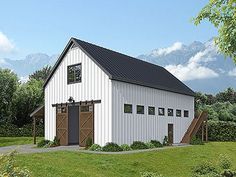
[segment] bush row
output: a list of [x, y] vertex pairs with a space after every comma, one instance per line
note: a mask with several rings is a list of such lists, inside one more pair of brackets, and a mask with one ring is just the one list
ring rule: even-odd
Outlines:
[[101, 145], [95, 144], [91, 145], [88, 149], [92, 151], [97, 151], [112, 152], [127, 151], [134, 150], [145, 149], [149, 149], [163, 147], [163, 146], [159, 141], [155, 140], [151, 140], [151, 141], [146, 143], [139, 141], [135, 141], [129, 146], [128, 144], [124, 144], [120, 146], [118, 144], [111, 142], [107, 143], [104, 147], [99, 146]]
[[[0, 128], [0, 137], [18, 137], [22, 136], [29, 137], [33, 135], [33, 125], [31, 124], [24, 125], [23, 127], [19, 128], [16, 125], [12, 124], [7, 124], [5, 125], [1, 125]], [[37, 125], [36, 130], [36, 136], [44, 137], [44, 125], [41, 123]]]
[[209, 121], [208, 124], [208, 139], [211, 141], [236, 141], [236, 123], [234, 122], [216, 121]]

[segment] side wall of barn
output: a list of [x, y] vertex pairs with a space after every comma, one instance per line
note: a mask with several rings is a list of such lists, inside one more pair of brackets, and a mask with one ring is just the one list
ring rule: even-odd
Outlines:
[[[130, 144], [134, 141], [141, 141], [146, 142], [150, 140], [158, 140], [162, 143], [164, 136], [168, 136], [168, 124], [173, 124], [174, 130], [174, 134], [173, 138], [174, 143], [179, 143], [184, 135], [194, 117], [194, 97], [171, 92], [150, 88], [132, 84], [116, 81], [112, 80], [112, 141], [121, 144], [125, 143]], [[124, 104], [132, 104], [132, 113], [124, 113]], [[144, 105], [144, 114], [136, 114], [136, 105]], [[155, 115], [148, 115], [148, 106], [155, 107]], [[165, 115], [163, 116], [158, 115], [158, 107], [165, 108]], [[169, 108], [174, 109], [174, 116], [167, 116], [167, 110]], [[182, 112], [182, 117], [176, 117], [176, 109], [180, 109]], [[183, 111], [188, 109], [189, 113], [189, 117], [183, 117]]]

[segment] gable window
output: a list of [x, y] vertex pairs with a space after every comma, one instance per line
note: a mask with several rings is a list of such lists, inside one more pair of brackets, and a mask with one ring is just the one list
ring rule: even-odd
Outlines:
[[77, 83], [81, 82], [81, 64], [82, 63], [68, 66], [67, 71], [67, 76], [68, 84]]
[[164, 116], [165, 114], [165, 109], [163, 108], [158, 108], [158, 115]]
[[124, 104], [124, 113], [132, 113], [132, 104]]
[[181, 117], [181, 110], [177, 109], [176, 112], [176, 117]]
[[144, 106], [138, 105], [137, 106], [137, 114], [144, 114]]
[[169, 108], [168, 109], [168, 116], [173, 116], [174, 112], [173, 114], [173, 109]]
[[155, 115], [155, 107], [153, 107], [149, 106], [148, 109], [148, 114], [151, 115]]
[[189, 111], [188, 110], [184, 110], [184, 117], [189, 117]]

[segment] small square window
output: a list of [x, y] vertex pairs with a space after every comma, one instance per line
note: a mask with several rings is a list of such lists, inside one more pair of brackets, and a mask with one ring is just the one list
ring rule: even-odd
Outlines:
[[163, 108], [158, 108], [158, 115], [164, 116], [165, 114], [165, 109]]
[[144, 106], [138, 105], [137, 106], [137, 114], [144, 114]]
[[184, 117], [189, 117], [189, 111], [188, 110], [184, 110]]
[[181, 110], [177, 109], [176, 112], [176, 117], [181, 117]]
[[173, 116], [174, 112], [173, 114], [173, 109], [169, 108], [168, 109], [168, 116]]
[[132, 104], [124, 104], [124, 113], [132, 113]]
[[153, 107], [149, 106], [148, 109], [148, 114], [151, 115], [155, 115], [155, 107]]

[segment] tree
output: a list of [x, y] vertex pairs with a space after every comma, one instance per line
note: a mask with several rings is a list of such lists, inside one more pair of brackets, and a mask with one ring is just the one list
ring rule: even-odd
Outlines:
[[30, 81], [32, 79], [41, 80], [45, 81], [50, 73], [51, 71], [51, 66], [48, 66], [47, 64], [47, 66], [43, 68], [40, 70], [35, 71], [34, 73], [29, 76]]
[[215, 99], [216, 97], [216, 101], [221, 102], [225, 102], [229, 101], [231, 103], [236, 103], [236, 93], [234, 89], [233, 88], [229, 88], [227, 89], [223, 92], [218, 92], [220, 93], [216, 94]]
[[26, 83], [20, 85], [16, 91], [14, 95], [13, 102], [14, 114], [13, 123], [19, 127], [21, 127], [24, 125], [32, 122], [32, 118], [31, 120], [30, 115], [39, 105], [43, 104], [44, 97], [43, 93], [43, 89], [42, 84], [43, 86], [43, 81], [41, 80], [32, 79]]
[[12, 114], [11, 107], [12, 109], [12, 101], [14, 93], [16, 90], [19, 83], [18, 84], [18, 80], [17, 75], [8, 69], [0, 69], [0, 124], [1, 122], [5, 123], [10, 121], [10, 118]]
[[227, 56], [231, 57], [234, 61], [236, 64], [236, 1], [234, 0], [209, 0], [209, 2], [200, 12], [194, 20], [194, 25], [199, 25], [202, 21], [206, 19], [212, 23], [218, 30], [218, 35], [215, 39], [215, 42], [218, 47], [220, 52], [221, 52], [226, 56]]

